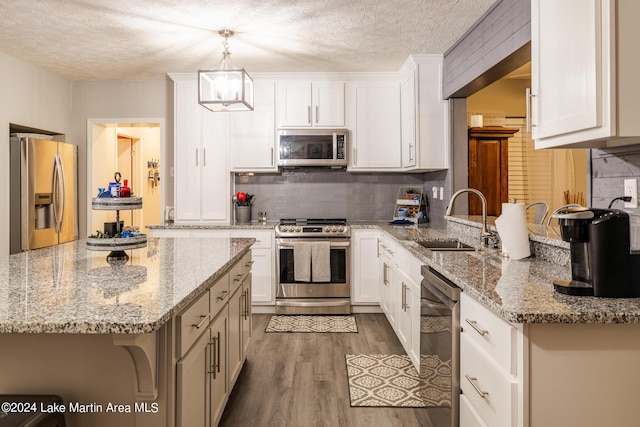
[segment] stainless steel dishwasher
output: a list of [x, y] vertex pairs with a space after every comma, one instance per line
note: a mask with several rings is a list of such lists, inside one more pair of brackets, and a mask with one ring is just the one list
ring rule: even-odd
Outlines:
[[[442, 361], [451, 360], [451, 403], [450, 426], [459, 427], [459, 402], [460, 388], [459, 369], [460, 357], [459, 353], [460, 319], [459, 297], [461, 289], [429, 266], [423, 265], [420, 270], [423, 277], [421, 284], [421, 316], [420, 343], [421, 363], [429, 355], [437, 355]], [[421, 365], [421, 376], [426, 372]]]

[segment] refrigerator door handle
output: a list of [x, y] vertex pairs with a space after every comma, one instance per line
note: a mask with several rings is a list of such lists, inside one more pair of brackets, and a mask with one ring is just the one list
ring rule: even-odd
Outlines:
[[56, 153], [54, 162], [55, 166], [54, 171], [54, 201], [53, 199], [54, 206], [55, 228], [56, 232], [60, 232], [64, 216], [65, 186], [65, 175], [61, 157], [59, 153]]

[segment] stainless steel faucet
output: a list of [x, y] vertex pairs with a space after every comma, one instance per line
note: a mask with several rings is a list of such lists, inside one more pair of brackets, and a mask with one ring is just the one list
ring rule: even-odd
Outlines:
[[481, 199], [482, 207], [482, 227], [480, 236], [483, 247], [488, 247], [491, 239], [495, 237], [494, 234], [489, 231], [487, 225], [487, 202], [485, 197], [479, 190], [471, 188], [466, 188], [456, 191], [452, 196], [449, 202], [445, 215], [447, 216], [451, 215], [451, 213], [454, 203], [455, 199], [461, 194], [466, 192], [475, 194]]

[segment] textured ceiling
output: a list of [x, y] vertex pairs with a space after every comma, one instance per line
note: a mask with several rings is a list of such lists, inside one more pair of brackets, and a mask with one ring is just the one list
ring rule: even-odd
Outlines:
[[198, 69], [216, 68], [220, 64], [223, 40], [217, 32], [225, 27], [237, 32], [229, 41], [233, 64], [250, 72], [289, 71], [397, 71], [410, 53], [444, 53], [496, 0], [226, 0], [0, 0], [0, 51], [46, 69], [71, 80], [159, 79], [169, 72], [194, 72]]

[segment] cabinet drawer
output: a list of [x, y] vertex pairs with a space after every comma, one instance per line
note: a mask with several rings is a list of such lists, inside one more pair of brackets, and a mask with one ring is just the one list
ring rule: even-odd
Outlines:
[[229, 285], [231, 273], [227, 273], [216, 282], [209, 290], [210, 305], [210, 309], [211, 319], [215, 318], [222, 307], [226, 304], [228, 299], [230, 295], [230, 289]]
[[232, 294], [240, 286], [251, 270], [251, 253], [249, 252], [244, 256], [230, 269], [229, 274], [229, 290]]
[[184, 355], [196, 340], [206, 329], [211, 319], [209, 309], [209, 292], [207, 291], [182, 312], [177, 318], [177, 330], [179, 335], [177, 341], [179, 348], [177, 349], [178, 357]]
[[274, 232], [270, 231], [257, 230], [231, 230], [230, 236], [233, 238], [252, 238], [256, 239], [255, 243], [252, 245], [252, 249], [267, 249], [273, 247]]
[[460, 427], [488, 427], [486, 423], [482, 420], [465, 395], [460, 395], [460, 406], [459, 423]]
[[460, 381], [462, 393], [482, 419], [486, 425], [494, 427], [507, 427], [515, 425], [517, 413], [517, 382], [493, 363], [493, 361], [484, 355], [468, 336], [462, 334], [460, 345], [461, 360], [460, 365]]
[[461, 292], [461, 304], [460, 308], [461, 312], [460, 322], [462, 329], [461, 335], [466, 336], [474, 342], [485, 351], [504, 369], [513, 375], [517, 375], [517, 357], [516, 340], [517, 330], [514, 326], [502, 319], [498, 316], [467, 295]]

